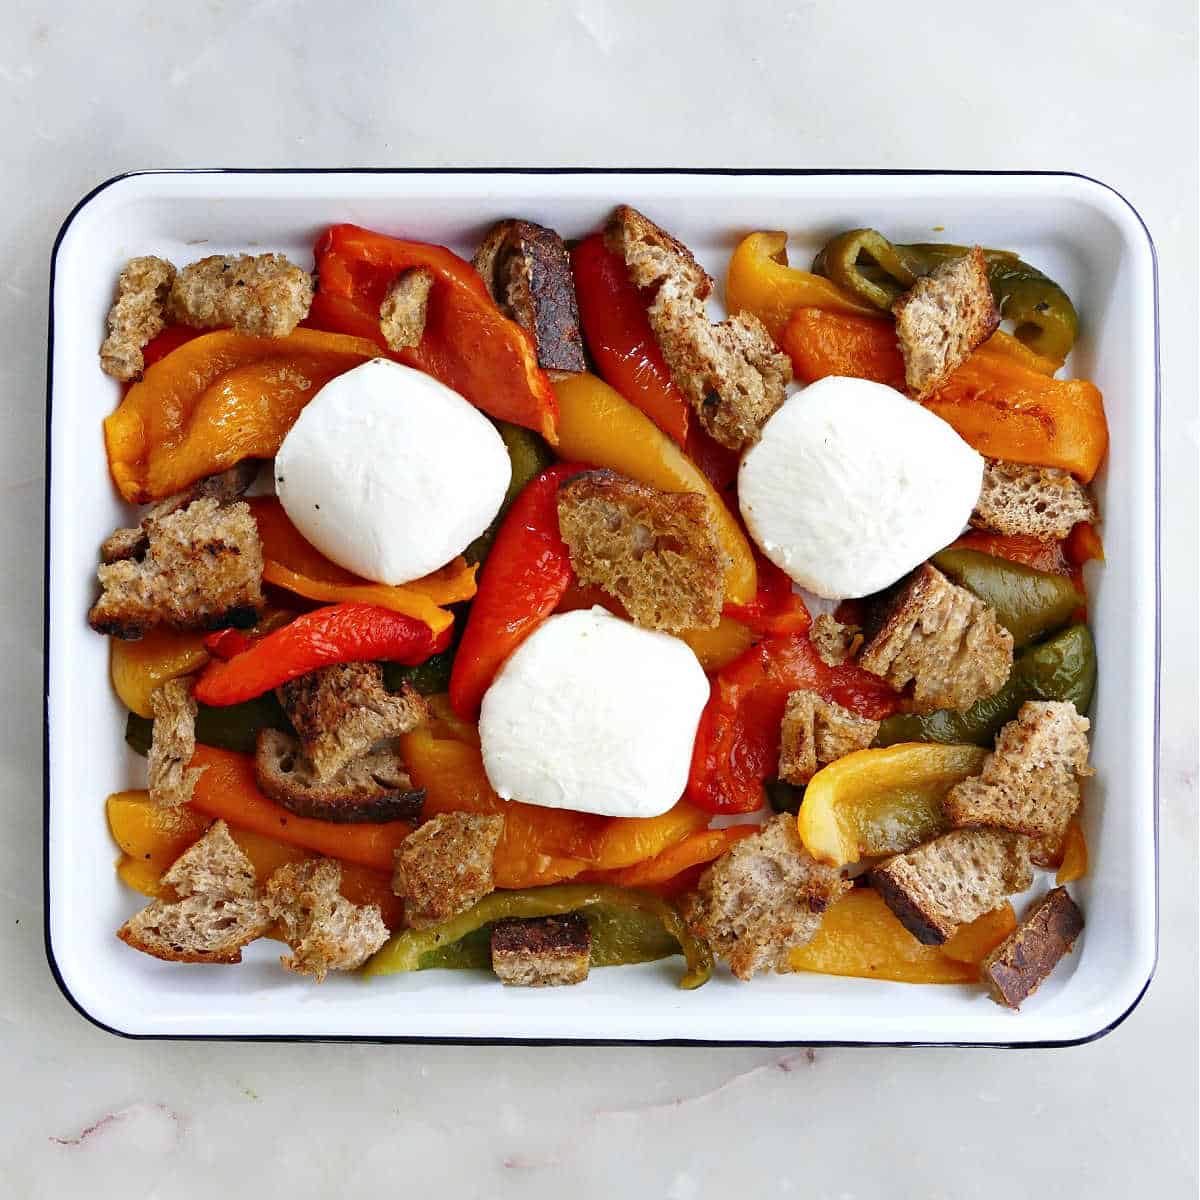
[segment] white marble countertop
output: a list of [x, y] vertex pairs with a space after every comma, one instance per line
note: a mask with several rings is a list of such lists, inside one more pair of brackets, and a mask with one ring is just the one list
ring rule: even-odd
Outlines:
[[[939, 2], [914, 9], [890, 3], [644, 3], [616, 0], [488, 4], [147, 3], [8, 4], [0, 56], [0, 111], [4, 112], [0, 353], [0, 490], [8, 504], [0, 529], [2, 674], [0, 922], [0, 1192], [13, 1197], [404, 1194], [414, 1182], [447, 1197], [657, 1195], [682, 1200], [752, 1191], [820, 1197], [985, 1197], [1030, 1194], [1195, 1196], [1197, 1144], [1197, 739], [1196, 6], [1189, 0], [1044, 5], [1036, 12]], [[121, 1041], [85, 1023], [58, 993], [43, 957], [40, 776], [42, 433], [47, 264], [54, 232], [74, 202], [97, 182], [125, 169], [179, 166], [334, 166], [373, 164], [1073, 168], [1117, 186], [1141, 211], [1157, 242], [1161, 270], [1164, 406], [1164, 650], [1162, 770], [1162, 938], [1158, 975], [1140, 1008], [1113, 1034], [1090, 1046], [1053, 1052], [170, 1044]]]

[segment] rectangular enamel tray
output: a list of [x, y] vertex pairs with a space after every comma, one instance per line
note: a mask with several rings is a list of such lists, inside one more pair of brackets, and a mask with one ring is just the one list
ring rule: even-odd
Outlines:
[[[353, 171], [171, 172], [123, 176], [99, 186], [67, 217], [53, 251], [47, 429], [47, 501], [45, 878], [48, 958], [65, 995], [91, 1021], [120, 1034], [159, 1037], [843, 1043], [1065, 1044], [1100, 1036], [1131, 1011], [1149, 983], [1156, 957], [1157, 427], [1156, 279], [1152, 241], [1136, 212], [1111, 188], [1076, 175], [860, 172]], [[280, 250], [307, 264], [317, 231], [337, 220], [447, 245], [468, 256], [491, 222], [510, 215], [534, 219], [572, 238], [593, 229], [620, 201], [634, 204], [682, 238], [719, 280], [738, 238], [755, 229], [788, 230], [793, 263], [802, 264], [836, 230], [873, 225], [898, 241], [944, 240], [1016, 249], [1062, 284], [1080, 308], [1082, 334], [1067, 369], [1095, 381], [1104, 392], [1111, 435], [1110, 456], [1097, 481], [1107, 562], [1087, 575], [1101, 672], [1093, 713], [1095, 778], [1088, 783], [1085, 818], [1091, 873], [1073, 888], [1088, 924], [1076, 951], [1019, 1015], [1000, 1009], [978, 990], [806, 975], [760, 977], [746, 986], [721, 973], [696, 993], [676, 989], [680, 960], [596, 972], [580, 987], [544, 990], [505, 989], [478, 972], [430, 972], [367, 983], [356, 977], [334, 977], [318, 988], [280, 970], [275, 943], [258, 943], [239, 968], [168, 965], [130, 951], [113, 932], [143, 901], [119, 884], [102, 801], [112, 790], [144, 786], [144, 763], [123, 746], [123, 711], [107, 681], [107, 641], [87, 629], [99, 542], [129, 516], [107, 474], [100, 422], [119, 398], [117, 385], [98, 371], [97, 350], [117, 274], [127, 257], [155, 252], [181, 264], [215, 252]]]

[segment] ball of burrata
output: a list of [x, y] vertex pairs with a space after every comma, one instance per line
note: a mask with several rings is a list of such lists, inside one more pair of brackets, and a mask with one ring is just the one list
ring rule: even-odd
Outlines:
[[551, 616], [512, 653], [483, 697], [478, 729], [485, 772], [498, 796], [541, 806], [623, 817], [653, 817], [668, 811], [684, 793], [700, 716], [710, 693], [707, 679], [693, 652], [679, 639], [637, 626], [598, 608]]
[[749, 532], [766, 556], [801, 586], [824, 598], [865, 597], [890, 585], [956, 538], [966, 525], [980, 494], [984, 460], [950, 425], [892, 387], [861, 379], [829, 376], [789, 398], [764, 426], [760, 441], [743, 456], [738, 477], [739, 504]]
[[369, 580], [396, 586], [419, 578], [446, 564], [489, 526], [502, 505], [511, 476], [510, 461], [502, 439], [490, 421], [459, 394], [422, 372], [384, 359], [374, 359], [333, 379], [317, 392], [286, 435], [275, 460], [275, 486], [283, 508], [302, 535], [334, 563]]

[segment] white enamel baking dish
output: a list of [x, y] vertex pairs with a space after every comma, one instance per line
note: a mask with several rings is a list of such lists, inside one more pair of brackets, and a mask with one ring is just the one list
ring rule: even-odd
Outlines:
[[[62, 989], [83, 1015], [111, 1031], [133, 1036], [848, 1043], [1068, 1044], [1100, 1036], [1129, 1014], [1150, 982], [1156, 957], [1157, 426], [1156, 283], [1152, 242], [1137, 213], [1117, 193], [1087, 178], [1061, 174], [733, 172], [202, 171], [125, 175], [100, 186], [71, 212], [53, 249], [47, 454], [46, 855], [47, 955]], [[506, 989], [476, 973], [430, 972], [369, 983], [345, 976], [315, 987], [279, 970], [274, 943], [255, 945], [240, 968], [166, 965], [128, 950], [112, 933], [142, 901], [118, 883], [102, 801], [111, 790], [144, 785], [144, 764], [123, 747], [123, 712], [107, 681], [107, 643], [85, 624], [99, 541], [128, 516], [107, 475], [100, 422], [117, 401], [117, 386], [99, 372], [96, 352], [117, 272], [128, 256], [157, 252], [181, 264], [207, 253], [255, 248], [281, 250], [306, 263], [315, 234], [329, 222], [348, 221], [469, 251], [492, 220], [513, 215], [533, 218], [571, 237], [589, 230], [618, 202], [631, 202], [680, 235], [719, 278], [738, 237], [754, 229], [787, 229], [795, 262], [802, 264], [827, 235], [845, 227], [876, 226], [899, 241], [942, 240], [1016, 248], [1063, 284], [1081, 310], [1082, 334], [1070, 367], [1103, 388], [1111, 433], [1110, 458], [1098, 481], [1108, 562], [1088, 574], [1101, 674], [1093, 715], [1095, 779], [1088, 786], [1085, 822], [1093, 867], [1073, 890], [1086, 913], [1087, 929], [1074, 954], [1019, 1015], [1004, 1011], [976, 990], [793, 974], [737, 985], [724, 973], [693, 994], [676, 989], [680, 960], [596, 972], [580, 987], [537, 991]]]

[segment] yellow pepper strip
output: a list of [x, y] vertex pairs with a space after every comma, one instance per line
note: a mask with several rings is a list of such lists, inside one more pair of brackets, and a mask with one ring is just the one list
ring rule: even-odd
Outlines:
[[475, 576], [477, 568], [460, 557], [422, 579], [396, 586], [375, 583], [362, 578], [331, 562], [306, 540], [295, 527], [275, 497], [260, 497], [248, 501], [258, 526], [264, 557], [263, 580], [306, 598], [327, 603], [358, 602], [381, 606], [425, 622], [437, 634], [451, 625], [454, 616], [439, 606], [473, 598], [476, 590]]
[[111, 638], [110, 675], [113, 686], [122, 702], [129, 710], [143, 717], [152, 717], [148, 696], [156, 689], [172, 679], [195, 672], [208, 662], [209, 656], [203, 645], [205, 633], [180, 633], [165, 629], [151, 629], [138, 641]]
[[1062, 860], [1056, 875], [1056, 885], [1060, 886], [1081, 879], [1087, 874], [1089, 862], [1088, 849], [1083, 829], [1078, 817], [1073, 817], [1068, 825], [1064, 841]]
[[662, 433], [649, 418], [600, 379], [590, 374], [577, 374], [555, 384], [559, 408], [559, 455], [565, 460], [610, 469], [633, 479], [667, 491], [700, 493], [707, 497], [721, 543], [729, 559], [725, 582], [725, 601], [735, 604], [748, 604], [757, 590], [756, 569], [752, 551], [736, 520], [705, 476], [669, 437]]
[[997, 330], [985, 344], [988, 350], [1012, 359], [1019, 365], [1040, 374], [1052, 376], [1064, 365], [1061, 361], [1038, 354], [1017, 338], [1002, 330]]
[[700, 628], [683, 631], [676, 635], [692, 649], [704, 671], [710, 673], [717, 671], [741, 655], [755, 641], [755, 634], [748, 626], [730, 617], [723, 616], [717, 626], [711, 629]]
[[802, 306], [869, 316], [879, 316], [877, 310], [847, 293], [826, 277], [788, 266], [786, 232], [753, 232], [739, 243], [730, 261], [726, 284], [726, 302], [730, 313], [747, 310], [760, 318], [776, 343], [793, 310]]

